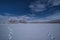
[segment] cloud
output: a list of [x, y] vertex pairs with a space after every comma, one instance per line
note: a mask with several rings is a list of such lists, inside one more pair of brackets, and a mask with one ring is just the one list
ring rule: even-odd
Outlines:
[[35, 12], [41, 12], [47, 9], [47, 7], [50, 7], [60, 5], [60, 0], [35, 0], [35, 1], [30, 3], [29, 8], [30, 8], [32, 13]]
[[39, 12], [45, 10], [45, 5], [43, 3], [43, 6], [40, 2], [40, 0], [38, 0], [34, 2], [31, 2], [30, 6], [29, 4], [29, 9], [30, 7], [32, 11], [35, 12]]
[[56, 0], [53, 2], [53, 6], [60, 5], [60, 0]]
[[47, 20], [53, 20], [60, 19], [60, 12], [54, 12], [56, 13], [47, 17], [44, 18]]
[[33, 17], [30, 17], [26, 15], [18, 16], [6, 16], [0, 15], [0, 23], [8, 23], [9, 20], [18, 20], [16, 21], [20, 20], [24, 20], [27, 21], [27, 22], [31, 20], [31, 22]]
[[8, 13], [4, 13], [4, 15], [1, 15], [0, 13], [0, 23], [7, 23], [10, 18], [10, 16], [11, 18], [13, 14]]
[[8, 13], [4, 13], [5, 16], [11, 16], [15, 14]]
[[55, 13], [51, 15], [46, 17], [40, 18], [37, 19], [36, 17], [34, 20], [31, 21], [37, 21], [42, 22], [47, 21], [56, 20], [60, 20], [60, 10], [56, 10], [56, 12], [53, 12]]
[[8, 23], [8, 21], [12, 19], [13, 20], [24, 20], [28, 22], [44, 22], [52, 20], [60, 19], [60, 11], [57, 12], [55, 12], [55, 14], [42, 18], [41, 19], [39, 18], [34, 17], [34, 15], [30, 16], [25, 15], [19, 16], [6, 16], [0, 15], [0, 23], [5, 23], [3, 22]]

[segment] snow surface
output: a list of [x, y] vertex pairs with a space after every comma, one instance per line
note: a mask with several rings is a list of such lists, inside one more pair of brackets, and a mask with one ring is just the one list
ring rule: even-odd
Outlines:
[[[32, 23], [31, 24], [23, 24], [23, 23], [22, 24], [5, 24], [5, 25], [2, 24], [2, 25], [0, 25], [0, 28], [2, 28], [2, 29], [0, 29], [0, 32], [2, 30], [2, 33], [0, 34], [2, 36], [2, 38], [0, 38], [1, 40], [5, 40], [5, 39], [8, 40], [9, 39], [9, 40], [49, 40], [49, 34], [53, 35], [52, 38], [54, 37], [55, 38], [55, 40], [60, 40], [60, 31], [59, 31], [60, 30], [60, 24], [32, 24]], [[4, 33], [3, 33], [4, 32]], [[4, 35], [3, 34], [4, 34]], [[3, 36], [2, 35], [3, 35]], [[3, 39], [4, 38], [4, 39]]]

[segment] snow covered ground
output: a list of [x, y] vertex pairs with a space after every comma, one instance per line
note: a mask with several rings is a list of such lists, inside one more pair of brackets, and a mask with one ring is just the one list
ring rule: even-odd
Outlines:
[[25, 24], [21, 23], [23, 24], [1, 24], [0, 27], [0, 40], [52, 40], [53, 39], [54, 40], [55, 37], [55, 40], [60, 40], [60, 24], [31, 24], [33, 23], [29, 24]]

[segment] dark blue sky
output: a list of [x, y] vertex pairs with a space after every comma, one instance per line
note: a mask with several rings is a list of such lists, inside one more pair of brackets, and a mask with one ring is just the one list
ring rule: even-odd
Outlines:
[[17, 14], [25, 14], [30, 12], [29, 9], [28, 4], [29, 6], [30, 0], [0, 0], [0, 13], [2, 14], [6, 13]]
[[[31, 2], [36, 1], [34, 0], [0, 0], [0, 13], [1, 15], [5, 15], [5, 13], [9, 13], [15, 15], [22, 15], [31, 14], [31, 10], [30, 10], [29, 6]], [[44, 17], [55, 13], [52, 13], [57, 10], [60, 8], [60, 7], [59, 5], [59, 8], [58, 9], [58, 7], [58, 6], [54, 6], [48, 9], [43, 12], [35, 13], [37, 16]]]

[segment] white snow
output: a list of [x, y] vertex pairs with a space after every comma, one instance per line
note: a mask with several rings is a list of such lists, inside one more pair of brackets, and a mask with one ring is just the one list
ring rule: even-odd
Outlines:
[[57, 38], [54, 40], [59, 40], [60, 38], [59, 39], [60, 35], [60, 30], [59, 32], [60, 28], [60, 24], [31, 24], [33, 23], [29, 24], [25, 24], [21, 23], [23, 24], [6, 24], [6, 27], [10, 27], [9, 31], [10, 29], [13, 30], [9, 32], [12, 32], [13, 33], [12, 38], [11, 40], [13, 39], [14, 40], [49, 40], [48, 32], [49, 33], [52, 35], [55, 35], [53, 37]]

